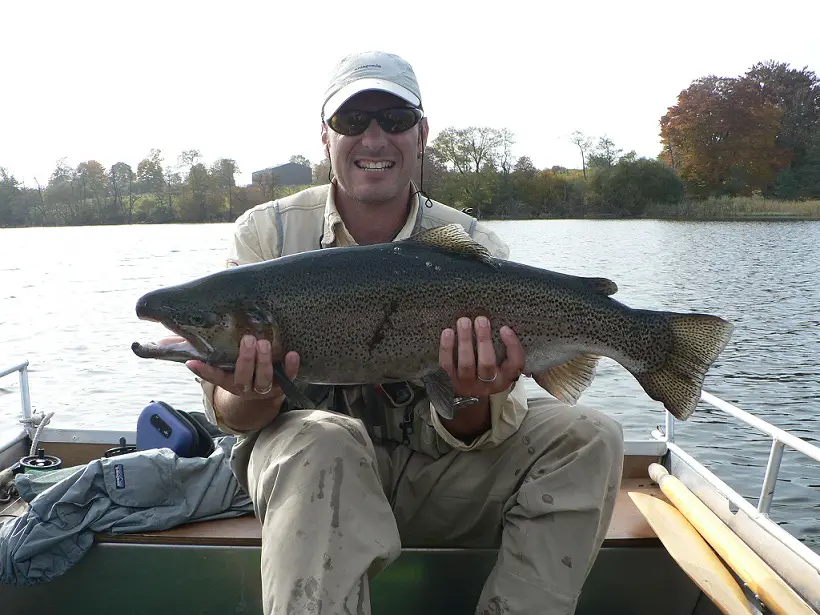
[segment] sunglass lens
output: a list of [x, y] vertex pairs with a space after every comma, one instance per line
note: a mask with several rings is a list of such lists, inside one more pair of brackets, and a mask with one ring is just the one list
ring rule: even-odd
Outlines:
[[381, 115], [380, 124], [385, 131], [392, 133], [398, 133], [406, 131], [413, 127], [418, 121], [420, 114], [416, 109], [408, 108], [395, 108], [384, 110]]
[[367, 114], [357, 110], [341, 111], [335, 114], [329, 119], [328, 123], [335, 132], [345, 135], [356, 135], [361, 133], [366, 129], [370, 119]]

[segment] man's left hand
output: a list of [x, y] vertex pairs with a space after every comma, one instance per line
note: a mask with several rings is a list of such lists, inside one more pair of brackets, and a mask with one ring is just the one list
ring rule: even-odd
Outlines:
[[[491, 324], [485, 316], [478, 316], [473, 324], [469, 318], [463, 317], [458, 320], [456, 332], [448, 328], [442, 332], [440, 340], [440, 366], [451, 376], [455, 396], [484, 398], [506, 390], [520, 377], [525, 364], [525, 352], [515, 333], [506, 325], [498, 331], [506, 348], [506, 359], [498, 366], [491, 333]], [[475, 330], [476, 349], [473, 342], [473, 329]]]

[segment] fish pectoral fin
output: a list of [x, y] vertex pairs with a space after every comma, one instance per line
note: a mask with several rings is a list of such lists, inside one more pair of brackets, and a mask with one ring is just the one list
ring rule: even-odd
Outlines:
[[569, 361], [532, 375], [533, 379], [544, 389], [559, 400], [564, 401], [572, 405], [576, 404], [581, 395], [591, 384], [594, 378], [597, 364], [601, 357], [597, 355], [587, 354], [580, 354]]
[[288, 378], [284, 371], [284, 365], [280, 362], [273, 362], [273, 371], [280, 387], [291, 404], [302, 409], [310, 409], [314, 407], [314, 403]]
[[422, 378], [427, 394], [432, 405], [438, 414], [446, 419], [452, 419], [455, 414], [455, 395], [450, 377], [444, 370], [439, 370], [437, 373], [426, 376]]
[[454, 223], [421, 231], [402, 241], [421, 244], [463, 254], [489, 264], [495, 264], [495, 259], [486, 247], [475, 241], [460, 224]]

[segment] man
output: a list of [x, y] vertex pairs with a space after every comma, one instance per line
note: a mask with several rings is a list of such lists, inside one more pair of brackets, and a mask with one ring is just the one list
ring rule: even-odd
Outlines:
[[[288, 349], [271, 348], [269, 340], [244, 339], [234, 374], [194, 361], [188, 366], [202, 378], [205, 410], [213, 423], [242, 436], [232, 455], [232, 469], [250, 494], [262, 526], [262, 582], [265, 613], [369, 613], [369, 580], [400, 554], [401, 545], [500, 547], [498, 562], [486, 582], [477, 607], [479, 613], [571, 613], [607, 530], [621, 478], [623, 454], [622, 433], [618, 423], [590, 408], [572, 408], [549, 398], [528, 402], [520, 377], [524, 364], [523, 348], [512, 330], [504, 326], [500, 332], [508, 353], [499, 366], [490, 339], [491, 323], [481, 318], [463, 319], [440, 335], [440, 365], [451, 375], [461, 408], [452, 420], [443, 419], [414, 384], [378, 387], [311, 387], [308, 392], [321, 410], [281, 410], [285, 400], [274, 376], [272, 362]], [[237, 220], [228, 260], [229, 267], [308, 250], [400, 240], [419, 230], [457, 222], [497, 257], [506, 258], [509, 250], [494, 233], [471, 217], [420, 195], [411, 179], [422, 159], [429, 132], [419, 89], [412, 67], [395, 55], [372, 51], [343, 58], [331, 78], [322, 109], [322, 140], [335, 176], [331, 183], [252, 208]], [[298, 375], [299, 356], [289, 351], [283, 360], [288, 378]]]

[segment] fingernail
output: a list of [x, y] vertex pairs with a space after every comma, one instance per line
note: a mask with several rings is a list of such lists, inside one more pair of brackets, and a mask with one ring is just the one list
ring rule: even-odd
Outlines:
[[244, 336], [242, 340], [242, 344], [247, 348], [250, 348], [254, 346], [255, 342], [255, 340], [253, 336]]
[[269, 341], [267, 340], [261, 340], [259, 344], [258, 349], [261, 354], [267, 354], [269, 353], [271, 349], [271, 345]]
[[460, 318], [458, 322], [459, 327], [464, 330], [469, 330], [470, 326], [470, 320], [467, 318]]
[[443, 337], [444, 341], [448, 342], [452, 341], [454, 334], [454, 333], [451, 329], [447, 329], [443, 331]]
[[487, 318], [483, 316], [481, 316], [476, 319], [476, 325], [483, 328], [489, 327], [489, 322]]

